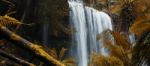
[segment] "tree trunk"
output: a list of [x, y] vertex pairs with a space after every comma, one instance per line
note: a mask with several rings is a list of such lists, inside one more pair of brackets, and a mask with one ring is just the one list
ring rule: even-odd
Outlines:
[[51, 63], [52, 63], [58, 66], [65, 66], [65, 65], [51, 56], [45, 51], [43, 50], [41, 46], [35, 44], [30, 42], [30, 41], [27, 40], [14, 33], [8, 29], [4, 26], [0, 24], [0, 29], [4, 34], [10, 38], [10, 40], [15, 41], [21, 43], [19, 45], [24, 47], [30, 50], [35, 54], [48, 61]]
[[4, 51], [0, 49], [0, 55], [1, 55], [8, 58], [9, 59], [14, 61], [25, 66], [37, 66], [27, 61], [21, 59], [11, 54]]

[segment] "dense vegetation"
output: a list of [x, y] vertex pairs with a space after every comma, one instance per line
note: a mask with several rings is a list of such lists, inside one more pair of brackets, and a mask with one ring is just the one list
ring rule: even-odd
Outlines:
[[[64, 66], [62, 65], [72, 66], [76, 66], [76, 62], [77, 61], [72, 58], [68, 58], [67, 54], [67, 50], [70, 45], [71, 44], [70, 39], [72, 35], [72, 29], [69, 25], [69, 7], [67, 1], [68, 0], [12, 0], [0, 0], [0, 65], [5, 66], [10, 66], [8, 65], [15, 66], [29, 65], [32, 66], [37, 65], [42, 66], [57, 65]], [[85, 0], [88, 6], [92, 6], [97, 9], [100, 10], [107, 12], [112, 18], [115, 16], [120, 17], [116, 19], [112, 19], [113, 21], [113, 25], [120, 25], [114, 27], [114, 31], [107, 30], [103, 33], [98, 36], [97, 37], [98, 40], [102, 40], [105, 41], [104, 45], [109, 51], [109, 56], [104, 56], [100, 54], [95, 53], [91, 54], [90, 59], [89, 66], [141, 66], [145, 64], [150, 65], [150, 1], [146, 0], [116, 0], [115, 2], [111, 2], [107, 0]], [[48, 29], [48, 42], [45, 44], [41, 44], [44, 43], [42, 37], [41, 38], [43, 26], [43, 25], [48, 24], [50, 24], [46, 27], [50, 29]], [[115, 41], [113, 42], [104, 35], [107, 33], [111, 35], [112, 35]], [[134, 42], [130, 42], [129, 39], [129, 35], [133, 34], [136, 38]], [[21, 36], [25, 38], [18, 38], [18, 36]], [[28, 40], [32, 41], [30, 42], [26, 41]], [[120, 28], [119, 30], [116, 28]], [[16, 33], [15, 35], [13, 34]]]

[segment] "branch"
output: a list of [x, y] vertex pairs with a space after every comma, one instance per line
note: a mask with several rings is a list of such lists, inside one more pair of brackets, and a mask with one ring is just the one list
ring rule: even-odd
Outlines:
[[4, 51], [0, 49], [0, 55], [1, 55], [8, 58], [9, 59], [14, 61], [23, 65], [30, 66], [37, 66], [27, 61], [21, 59], [11, 54]]
[[35, 44], [30, 42], [30, 41], [27, 40], [14, 33], [8, 29], [4, 26], [0, 24], [0, 30], [13, 41], [19, 42], [20, 44], [19, 45], [24, 47], [32, 51], [33, 51], [33, 53], [48, 61], [51, 63], [51, 62], [56, 65], [59, 66], [65, 66], [65, 65], [51, 56], [45, 51], [43, 50], [41, 46]]

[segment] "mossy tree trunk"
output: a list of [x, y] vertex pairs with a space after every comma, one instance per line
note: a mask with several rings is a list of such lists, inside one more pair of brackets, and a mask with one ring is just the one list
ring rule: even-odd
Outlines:
[[38, 56], [39, 56], [44, 59], [50, 62], [51, 63], [52, 63], [58, 66], [65, 66], [65, 65], [51, 56], [45, 51], [42, 49], [42, 47], [33, 43], [32, 43], [29, 41], [21, 37], [8, 29], [4, 26], [0, 24], [0, 28], [1, 32], [10, 38], [10, 40], [17, 42], [19, 42], [19, 45], [24, 47], [30, 50], [35, 54]]

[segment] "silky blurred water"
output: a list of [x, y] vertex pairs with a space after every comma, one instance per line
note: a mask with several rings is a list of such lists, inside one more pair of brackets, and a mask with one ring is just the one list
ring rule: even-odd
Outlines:
[[89, 55], [94, 52], [104, 54], [102, 55], [107, 55], [107, 51], [105, 51], [105, 50], [101, 43], [103, 42], [100, 42], [96, 39], [97, 35], [108, 29], [111, 30], [112, 30], [111, 18], [105, 13], [103, 12], [101, 12], [93, 8], [85, 6], [84, 5], [82, 1], [83, 0], [69, 0], [68, 3], [69, 1], [70, 13], [70, 22], [71, 26], [75, 29], [74, 36], [72, 37], [72, 41], [73, 45], [77, 45], [72, 48], [76, 47], [75, 48], [74, 51], [71, 52], [72, 55], [76, 57], [78, 64], [78, 66], [88, 66]]

